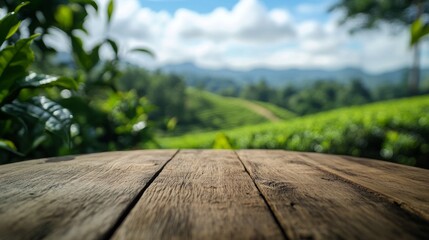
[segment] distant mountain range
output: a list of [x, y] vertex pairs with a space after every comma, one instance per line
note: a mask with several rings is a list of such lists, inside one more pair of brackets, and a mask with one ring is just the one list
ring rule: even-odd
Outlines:
[[[359, 79], [363, 81], [365, 85], [371, 88], [386, 84], [397, 84], [407, 79], [408, 75], [408, 69], [404, 68], [377, 74], [371, 74], [357, 68], [347, 68], [336, 70], [306, 69], [288, 69], [280, 70], [261, 68], [245, 71], [226, 69], [213, 70], [201, 68], [191, 63], [182, 63], [184, 64], [166, 65], [160, 68], [163, 72], [172, 73], [183, 76], [188, 83], [193, 83], [207, 79], [212, 80], [217, 79], [220, 81], [227, 81], [240, 86], [251, 83], [255, 83], [263, 79], [271, 86], [282, 86], [291, 85], [299, 87], [309, 85], [319, 80], [327, 80], [345, 83], [353, 79]], [[421, 70], [422, 79], [429, 79], [429, 67]]]
[[[335, 81], [341, 83], [346, 83], [353, 79], [361, 79], [365, 85], [370, 88], [374, 88], [381, 85], [392, 84], [396, 84], [400, 83], [408, 78], [409, 69], [405, 68], [398, 69], [377, 74], [368, 73], [358, 68], [345, 68], [337, 70], [309, 69], [298, 69], [294, 68], [278, 70], [278, 69], [259, 68], [245, 71], [226, 69], [221, 69], [213, 70], [199, 67], [192, 63], [183, 63], [177, 64], [164, 65], [158, 69], [166, 73], [172, 73], [183, 76], [187, 83], [192, 86], [197, 86], [200, 84], [210, 85], [209, 90], [216, 90], [216, 88], [225, 88], [229, 86], [233, 86], [238, 87], [246, 85], [250, 83], [255, 83], [263, 79], [269, 85], [274, 87], [290, 85], [300, 87], [311, 85], [315, 82], [321, 80]], [[72, 57], [67, 53], [61, 52], [56, 55], [54, 61], [72, 66]], [[425, 68], [421, 70], [421, 79], [429, 82], [429, 68]], [[134, 64], [124, 63], [122, 64], [134, 66]]]

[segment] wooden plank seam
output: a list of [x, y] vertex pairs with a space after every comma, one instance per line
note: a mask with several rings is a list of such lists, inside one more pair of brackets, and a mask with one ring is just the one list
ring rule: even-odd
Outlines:
[[181, 151], [177, 150], [169, 160], [165, 162], [165, 163], [151, 178], [143, 187], [135, 197], [120, 215], [118, 219], [113, 225], [100, 239], [111, 239], [112, 237], [125, 220], [126, 218], [139, 201], [143, 195], [144, 193], [155, 180], [163, 170], [168, 163]]
[[276, 224], [280, 230], [284, 238], [284, 239], [289, 240], [289, 238], [282, 226], [274, 211], [272, 207], [269, 203], [266, 197], [262, 192], [258, 185], [257, 185], [255, 180], [251, 175], [248, 169], [243, 162], [239, 155], [236, 151], [233, 151], [237, 158], [239, 160], [245, 171], [252, 181], [257, 190], [258, 190], [259, 194], [263, 200], [268, 209]]
[[418, 210], [409, 205], [405, 202], [395, 197], [375, 190], [371, 188], [358, 183], [344, 176], [338, 174], [333, 171], [328, 167], [323, 166], [320, 164], [316, 165], [309, 155], [303, 154], [306, 157], [299, 156], [299, 158], [307, 160], [310, 159], [311, 165], [317, 169], [328, 174], [336, 176], [339, 179], [351, 185], [361, 189], [384, 200], [393, 204], [412, 217], [419, 219], [426, 222], [429, 221], [424, 214], [423, 214]]

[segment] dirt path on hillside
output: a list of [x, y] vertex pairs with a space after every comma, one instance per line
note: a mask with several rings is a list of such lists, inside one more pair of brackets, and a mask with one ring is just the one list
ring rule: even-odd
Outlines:
[[243, 104], [251, 110], [260, 115], [273, 122], [276, 122], [282, 120], [279, 118], [275, 115], [269, 110], [260, 105], [253, 103], [249, 101], [243, 101]]

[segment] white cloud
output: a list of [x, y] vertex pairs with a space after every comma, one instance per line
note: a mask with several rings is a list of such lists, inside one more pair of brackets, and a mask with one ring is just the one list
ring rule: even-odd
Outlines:
[[208, 14], [200, 14], [184, 9], [179, 9], [175, 14], [170, 25], [166, 30], [174, 34], [183, 39], [191, 40], [196, 39], [208, 41], [227, 42], [227, 41], [254, 42], [278, 41], [293, 36], [293, 28], [289, 14], [286, 11], [276, 10], [269, 11], [256, 0], [242, 0], [230, 11], [223, 8], [218, 8]]
[[7, 13], [5, 9], [0, 8], [0, 18], [3, 18]]
[[[150, 9], [141, 7], [137, 0], [121, 0], [117, 7], [109, 33], [110, 36], [119, 42], [123, 51], [134, 47], [147, 46], [153, 49], [157, 56], [156, 60], [151, 62], [147, 59], [134, 54], [125, 56], [129, 60], [146, 65], [158, 65], [191, 61], [200, 65], [213, 68], [224, 67], [238, 68], [242, 69], [260, 67], [286, 68], [290, 67], [307, 68], [337, 68], [353, 66], [360, 67], [373, 72], [384, 71], [407, 65], [411, 62], [411, 54], [408, 48], [408, 34], [405, 30], [393, 36], [387, 26], [383, 26], [380, 30], [349, 35], [347, 27], [339, 27], [336, 23], [339, 16], [333, 15], [326, 21], [315, 19], [300, 20], [293, 14], [284, 9], [267, 9], [260, 0], [240, 0], [232, 9], [218, 8], [209, 13], [203, 14], [184, 9], [179, 9], [173, 14], [166, 12], [156, 12]], [[90, 45], [101, 39], [105, 31], [103, 20], [106, 16], [96, 17], [93, 13], [87, 24], [91, 34], [86, 43]], [[101, 4], [100, 12], [104, 11], [107, 0], [99, 0]], [[298, 7], [301, 11], [310, 12], [310, 5]], [[423, 63], [429, 64], [429, 54], [425, 51]], [[321, 8], [313, 6], [314, 11]]]

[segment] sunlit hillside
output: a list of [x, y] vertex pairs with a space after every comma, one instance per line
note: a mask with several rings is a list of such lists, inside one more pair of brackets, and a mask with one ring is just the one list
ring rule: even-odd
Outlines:
[[193, 134], [177, 137], [160, 139], [161, 145], [166, 148], [254, 148], [285, 149], [297, 151], [311, 151], [369, 157], [398, 162], [411, 165], [428, 166], [429, 146], [429, 96], [424, 96], [383, 102], [358, 107], [354, 107], [316, 114], [275, 123], [269, 123], [239, 128], [227, 131], [222, 131], [200, 134]]
[[187, 118], [184, 119], [184, 123], [179, 121], [175, 133], [194, 132], [200, 132], [212, 130], [227, 129], [248, 125], [270, 122], [275, 122], [295, 117], [296, 115], [287, 110], [268, 103], [251, 101], [239, 98], [225, 97], [204, 91], [198, 90], [190, 87], [187, 91], [187, 98], [185, 108]]

